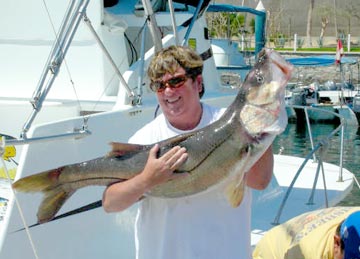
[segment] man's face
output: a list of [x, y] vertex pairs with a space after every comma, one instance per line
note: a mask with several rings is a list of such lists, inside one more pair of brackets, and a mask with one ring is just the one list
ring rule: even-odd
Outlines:
[[157, 91], [157, 97], [163, 112], [171, 124], [177, 128], [184, 130], [192, 129], [192, 122], [197, 119], [195, 127], [201, 118], [201, 113], [200, 118], [193, 118], [199, 114], [198, 108], [201, 112], [201, 107], [199, 99], [199, 93], [202, 88], [202, 79], [201, 75], [197, 76], [194, 80], [186, 75], [185, 69], [179, 67], [174, 74], [166, 73], [161, 79], [160, 84], [162, 87], [161, 91]]

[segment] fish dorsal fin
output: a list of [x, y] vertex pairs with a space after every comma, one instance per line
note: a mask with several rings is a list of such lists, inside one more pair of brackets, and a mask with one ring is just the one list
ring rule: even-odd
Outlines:
[[[110, 142], [111, 147], [112, 147], [111, 151], [105, 156], [112, 158], [110, 157], [122, 156], [126, 154], [143, 150], [147, 148], [149, 148], [149, 146], [137, 144], [133, 144], [116, 142]], [[160, 146], [165, 146], [169, 144], [172, 144], [172, 146], [178, 145], [181, 142], [185, 140], [192, 135], [194, 135], [194, 133], [190, 132], [192, 133], [182, 134], [174, 137], [163, 141], [159, 142]]]
[[168, 139], [162, 140], [164, 141], [159, 142], [160, 146], [165, 146], [169, 144], [171, 144], [173, 146], [181, 144], [182, 141], [186, 140], [190, 137], [197, 134], [195, 133], [198, 131], [193, 131], [195, 132], [191, 132], [178, 135]]
[[105, 156], [110, 157], [112, 157], [121, 156], [128, 153], [139, 151], [144, 149], [144, 145], [130, 144], [128, 143], [112, 142], [110, 144], [112, 148], [110, 152]]

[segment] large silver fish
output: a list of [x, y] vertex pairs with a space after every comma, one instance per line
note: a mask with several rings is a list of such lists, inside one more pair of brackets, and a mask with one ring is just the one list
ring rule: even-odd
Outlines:
[[[292, 66], [273, 50], [265, 49], [259, 55], [258, 61], [248, 74], [234, 101], [227, 109], [220, 119], [204, 128], [187, 134], [181, 135], [160, 142], [160, 155], [177, 145], [187, 148], [188, 160], [176, 171], [189, 173], [188, 177], [181, 177], [161, 184], [149, 191], [146, 195], [169, 198], [186, 196], [207, 190], [211, 187], [221, 183], [227, 186], [225, 191], [231, 205], [235, 207], [241, 203], [244, 184], [243, 175], [261, 156], [271, 144], [278, 132], [267, 131], [278, 120], [280, 111], [283, 107], [285, 85], [291, 76]], [[137, 145], [122, 143], [113, 143], [113, 150], [106, 156], [77, 164], [69, 165], [23, 178], [15, 182], [13, 186], [17, 191], [28, 192], [44, 192], [44, 198], [38, 210], [38, 221], [42, 223], [51, 220], [70, 196], [79, 188], [92, 185], [108, 185], [112, 183], [127, 180], [142, 171], [148, 158], [149, 151], [153, 145]]]

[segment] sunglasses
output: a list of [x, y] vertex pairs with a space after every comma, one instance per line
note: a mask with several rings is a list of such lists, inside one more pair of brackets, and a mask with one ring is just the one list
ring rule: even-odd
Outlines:
[[159, 93], [164, 91], [167, 87], [169, 87], [173, 89], [182, 87], [186, 81], [188, 77], [185, 75], [181, 75], [172, 78], [164, 82], [165, 81], [154, 81], [150, 83], [150, 87], [152, 91]]

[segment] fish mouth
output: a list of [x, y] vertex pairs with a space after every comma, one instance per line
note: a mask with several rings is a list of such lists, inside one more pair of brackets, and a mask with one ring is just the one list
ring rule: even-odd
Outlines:
[[[283, 130], [285, 123], [283, 123], [285, 117], [287, 118], [284, 101], [285, 89], [288, 81], [291, 77], [294, 66], [289, 63], [276, 51], [269, 49], [264, 49], [259, 55], [259, 66], [261, 66], [264, 61], [266, 66], [265, 69], [267, 69], [271, 72], [267, 79], [266, 76], [260, 87], [249, 87], [247, 97], [247, 104], [241, 109], [240, 116], [241, 120], [249, 135], [263, 138], [267, 136], [267, 134], [263, 135], [261, 134], [266, 133], [273, 135], [279, 134]], [[270, 62], [267, 65], [266, 61]]]
[[265, 51], [268, 56], [275, 65], [282, 71], [283, 75], [283, 84], [286, 84], [289, 79], [291, 78], [292, 72], [294, 70], [294, 66], [290, 63], [285, 60], [280, 54], [272, 49], [265, 49]]

